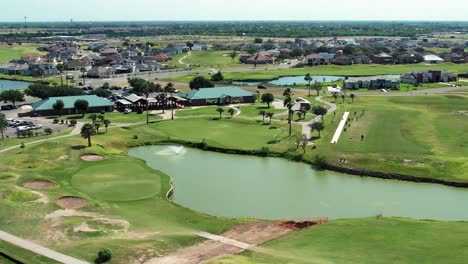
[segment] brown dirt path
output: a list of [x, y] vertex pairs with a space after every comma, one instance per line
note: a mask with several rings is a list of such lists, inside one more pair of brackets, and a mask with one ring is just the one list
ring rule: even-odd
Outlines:
[[[191, 247], [183, 248], [172, 254], [162, 257], [150, 259], [144, 263], [146, 264], [193, 264], [200, 263], [209, 259], [227, 256], [244, 251], [245, 249], [221, 242], [221, 241], [207, 240]], [[248, 244], [253, 247], [264, 243], [271, 240], [285, 235], [292, 231], [292, 229], [285, 228], [273, 222], [249, 222], [249, 223], [237, 226], [224, 233], [222, 237]]]

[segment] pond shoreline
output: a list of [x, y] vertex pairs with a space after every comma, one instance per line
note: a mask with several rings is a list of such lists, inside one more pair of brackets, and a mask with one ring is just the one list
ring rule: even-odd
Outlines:
[[[296, 75], [281, 75], [277, 77], [270, 79], [272, 78], [264, 79], [229, 79], [231, 85], [234, 82], [256, 82], [267, 83], [271, 81], [275, 81], [280, 79], [281, 78], [293, 77], [306, 76], [303, 74], [300, 74]], [[339, 77], [341, 78], [360, 77], [366, 77], [379, 76], [377, 75], [350, 75], [342, 76], [330, 75], [326, 75], [327, 76]], [[311, 77], [317, 76], [326, 76], [324, 75], [323, 74], [319, 75], [315, 75], [311, 74]], [[381, 74], [384, 75], [398, 75], [402, 76], [399, 74]]]
[[[337, 166], [326, 163], [322, 164], [318, 164], [310, 160], [303, 159], [302, 156], [291, 156], [278, 152], [272, 152], [266, 149], [256, 150], [248, 150], [232, 149], [210, 146], [202, 143], [198, 143], [179, 140], [166, 140], [154, 143], [147, 142], [147, 144], [138, 145], [129, 147], [130, 148], [155, 145], [164, 145], [177, 144], [206, 151], [216, 152], [225, 154], [248, 155], [262, 157], [270, 157], [283, 158], [287, 160], [304, 163], [313, 166], [317, 169], [322, 169], [354, 176], [367, 177], [391, 180], [395, 180], [419, 183], [425, 183], [436, 184], [459, 188], [468, 188], [468, 183], [462, 182], [447, 181], [436, 179], [393, 173], [388, 173], [375, 171], [371, 171], [347, 168]], [[171, 196], [170, 190], [167, 195]]]

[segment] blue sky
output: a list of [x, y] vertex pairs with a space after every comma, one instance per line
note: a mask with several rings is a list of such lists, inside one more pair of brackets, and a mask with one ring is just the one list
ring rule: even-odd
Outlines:
[[22, 21], [24, 16], [28, 16], [28, 21], [67, 21], [72, 18], [76, 21], [118, 21], [169, 20], [459, 20], [468, 21], [468, 0], [446, 0], [442, 1], [428, 0], [291, 0], [153, 0], [19, 0], [4, 1], [0, 15], [0, 21]]

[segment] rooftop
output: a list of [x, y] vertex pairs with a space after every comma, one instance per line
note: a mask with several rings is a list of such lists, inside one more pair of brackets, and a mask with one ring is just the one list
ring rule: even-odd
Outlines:
[[186, 98], [192, 100], [200, 99], [204, 99], [223, 98], [228, 96], [233, 97], [255, 96], [256, 94], [249, 92], [239, 88], [240, 87], [220, 87], [216, 88], [204, 88], [197, 90], [191, 90], [190, 92], [183, 94], [181, 94], [181, 97]]
[[80, 96], [71, 96], [57, 97], [53, 97], [36, 102], [31, 105], [35, 111], [44, 110], [53, 110], [53, 106], [58, 100], [62, 100], [64, 103], [64, 109], [70, 109], [74, 108], [74, 103], [78, 100], [84, 100], [88, 101], [89, 107], [115, 106], [113, 105], [115, 104], [104, 98], [99, 97], [95, 95], [84, 95]]

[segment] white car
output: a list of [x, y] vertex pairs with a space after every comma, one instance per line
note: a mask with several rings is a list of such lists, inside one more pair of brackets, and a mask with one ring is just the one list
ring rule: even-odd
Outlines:
[[132, 112], [132, 109], [130, 109], [126, 108], [123, 113], [126, 114], [128, 114]]
[[32, 129], [31, 128], [27, 126], [18, 126], [16, 129], [17, 133], [18, 132], [28, 131]]

